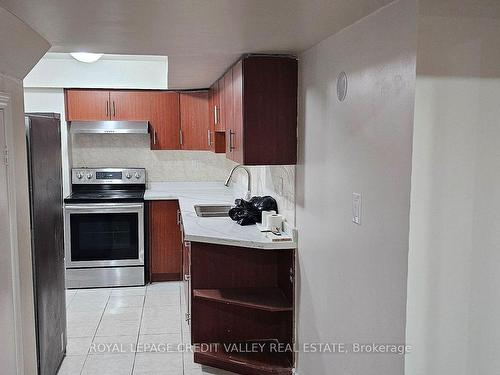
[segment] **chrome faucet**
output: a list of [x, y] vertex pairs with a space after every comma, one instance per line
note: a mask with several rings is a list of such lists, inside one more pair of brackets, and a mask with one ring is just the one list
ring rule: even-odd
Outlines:
[[225, 186], [228, 187], [234, 172], [238, 169], [240, 168], [246, 171], [248, 179], [247, 190], [247, 191], [244, 198], [245, 200], [249, 200], [251, 197], [251, 175], [249, 169], [242, 165], [235, 165], [237, 166], [233, 167], [225, 183]]

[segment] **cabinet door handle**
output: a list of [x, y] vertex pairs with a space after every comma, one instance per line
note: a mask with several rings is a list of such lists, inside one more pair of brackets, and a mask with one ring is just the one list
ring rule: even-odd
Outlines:
[[113, 105], [112, 103], [113, 107], [113, 117], [117, 116], [116, 115], [115, 101], [113, 99]]
[[157, 133], [155, 129], [153, 132], [153, 145], [156, 145], [157, 141]]
[[217, 106], [214, 106], [214, 124], [217, 125], [218, 123], [218, 110]]
[[179, 135], [180, 145], [183, 145], [183, 136], [182, 129], [179, 130]]
[[212, 145], [211, 136], [211, 132], [209, 128], [208, 131], [208, 145], [209, 147]]
[[109, 102], [107, 99], [106, 104], [106, 117], [109, 117]]
[[231, 130], [229, 130], [229, 150], [232, 151], [235, 149], [233, 142], [233, 137], [235, 134], [236, 133]]

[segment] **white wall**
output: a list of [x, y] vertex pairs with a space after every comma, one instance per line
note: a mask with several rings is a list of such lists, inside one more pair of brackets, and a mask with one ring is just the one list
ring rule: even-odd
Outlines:
[[68, 54], [62, 53], [47, 53], [28, 74], [24, 81], [24, 87], [51, 88], [66, 88], [70, 87], [87, 88], [124, 88], [147, 89], [168, 89], [167, 79], [168, 75], [168, 58], [164, 56], [105, 55], [95, 63], [85, 63], [77, 61]]
[[11, 340], [11, 345], [7, 345], [0, 352], [0, 361], [6, 373], [17, 374], [23, 370], [19, 368], [22, 363], [22, 347], [20, 343], [22, 339], [22, 326], [19, 318], [20, 310], [20, 280], [19, 275], [16, 227], [17, 226], [13, 186], [11, 182], [13, 178], [13, 168], [9, 163], [5, 163], [3, 151], [13, 149], [12, 135], [13, 131], [10, 95], [0, 91], [0, 149], [2, 153], [2, 159], [0, 163], [0, 236], [1, 240], [0, 249], [0, 284], [3, 288], [0, 292], [0, 332]]
[[430, 14], [419, 16], [419, 32], [412, 183], [407, 325], [407, 341], [414, 346], [414, 352], [406, 358], [406, 375], [492, 375], [500, 372], [500, 323], [500, 302], [498, 290], [500, 283], [500, 108], [500, 20], [491, 14], [489, 18], [436, 16]]
[[[296, 196], [297, 204], [296, 213], [299, 232], [299, 250], [298, 333], [299, 345], [312, 342], [375, 343], [405, 343], [406, 288], [410, 198], [411, 155], [415, 74], [416, 34], [416, 2], [412, 0], [399, 0], [321, 42], [300, 55], [300, 79], [299, 164], [297, 168]], [[403, 375], [403, 356], [394, 354], [327, 354], [298, 353], [298, 370], [301, 375], [357, 374], [370, 375]], [[352, 223], [351, 198], [354, 191], [363, 195], [362, 226]], [[336, 92], [337, 75], [344, 70], [349, 78], [347, 99], [338, 103]]]
[[[30, 225], [26, 143], [26, 139], [24, 119], [23, 94], [21, 79], [46, 51], [50, 47], [46, 41], [16, 17], [0, 8], [0, 62], [0, 91], [10, 95], [13, 131], [13, 149], [9, 150], [10, 158], [9, 167], [14, 169], [14, 179], [8, 182], [15, 195], [15, 205], [11, 208], [15, 211], [17, 224], [17, 238], [14, 238], [19, 259], [18, 269], [20, 277], [20, 312], [18, 316], [22, 324], [22, 364], [18, 367], [27, 375], [36, 374], [36, 351], [33, 290]], [[3, 335], [2, 338], [5, 345], [14, 345], [14, 338], [10, 335]], [[2, 285], [0, 291], [4, 297], [11, 295], [13, 291]], [[8, 251], [4, 243], [0, 243], [0, 251]], [[0, 264], [0, 269], [6, 266]], [[13, 326], [16, 322], [10, 322]]]

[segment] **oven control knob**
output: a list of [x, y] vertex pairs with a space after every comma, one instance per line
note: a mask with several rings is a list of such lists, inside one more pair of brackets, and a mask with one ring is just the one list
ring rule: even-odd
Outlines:
[[94, 176], [93, 175], [92, 173], [88, 173], [86, 177], [88, 178], [86, 179], [90, 179]]
[[125, 176], [128, 180], [129, 179], [132, 177], [131, 173], [127, 172]]
[[141, 175], [138, 171], [137, 173], [136, 171], [135, 176], [136, 179], [140, 179], [141, 177]]
[[78, 172], [77, 171], [76, 176], [78, 179], [82, 179], [83, 177], [84, 176], [82, 172]]

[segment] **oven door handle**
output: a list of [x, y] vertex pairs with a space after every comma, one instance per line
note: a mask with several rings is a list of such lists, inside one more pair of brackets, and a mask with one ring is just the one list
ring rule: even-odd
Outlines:
[[93, 212], [112, 211], [116, 212], [121, 211], [138, 211], [143, 209], [143, 203], [135, 204], [128, 204], [106, 203], [100, 203], [98, 204], [69, 204], [65, 205], [65, 210], [69, 211], [88, 212]]

